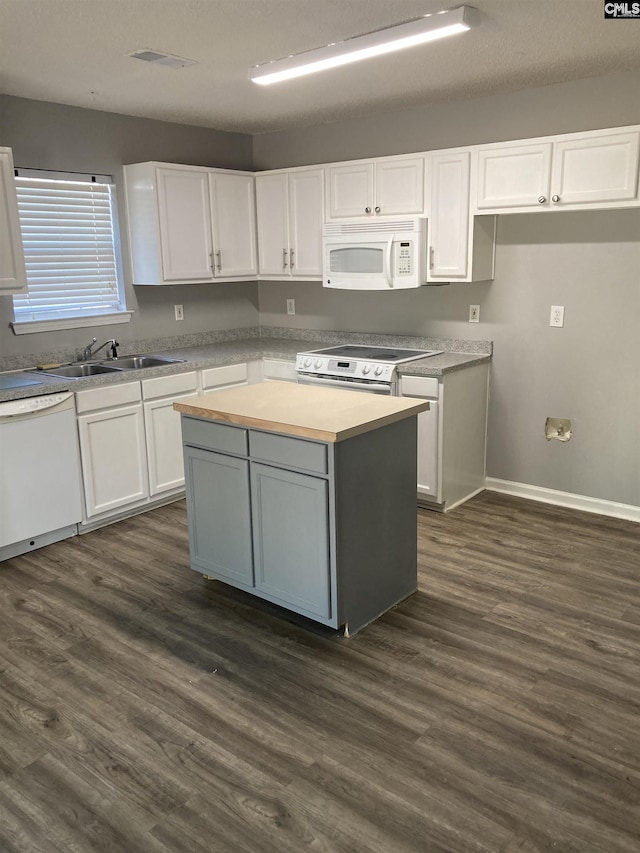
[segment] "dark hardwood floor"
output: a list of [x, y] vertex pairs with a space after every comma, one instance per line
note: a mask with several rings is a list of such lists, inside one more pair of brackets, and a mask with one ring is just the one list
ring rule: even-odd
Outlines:
[[290, 621], [283, 612], [203, 578], [189, 570], [184, 503], [180, 502], [0, 564], [0, 851], [127, 851], [253, 853], [414, 853], [535, 853], [639, 853], [640, 838], [640, 525], [485, 493], [448, 515], [419, 511], [419, 592], [350, 640], [313, 625]]

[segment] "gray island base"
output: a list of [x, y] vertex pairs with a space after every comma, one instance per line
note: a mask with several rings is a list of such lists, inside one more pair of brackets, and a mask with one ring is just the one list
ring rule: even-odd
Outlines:
[[417, 416], [429, 403], [279, 383], [265, 383], [183, 400], [175, 404], [182, 417], [191, 568], [312, 620], [352, 635], [417, 589], [416, 445]]

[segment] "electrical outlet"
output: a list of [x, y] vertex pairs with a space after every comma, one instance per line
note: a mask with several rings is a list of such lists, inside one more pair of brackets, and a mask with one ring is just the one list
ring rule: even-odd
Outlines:
[[181, 321], [185, 318], [184, 317], [183, 305], [174, 305], [175, 319], [177, 321]]
[[550, 321], [549, 325], [553, 327], [563, 327], [564, 323], [564, 306], [551, 306]]
[[287, 315], [295, 315], [296, 312], [295, 307], [295, 300], [293, 299], [287, 299], [286, 302]]
[[469, 323], [478, 323], [480, 315], [480, 305], [469, 305]]

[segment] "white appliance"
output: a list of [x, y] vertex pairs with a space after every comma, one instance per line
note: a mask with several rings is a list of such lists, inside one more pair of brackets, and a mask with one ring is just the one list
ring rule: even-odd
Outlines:
[[398, 377], [396, 365], [439, 354], [443, 351], [419, 350], [358, 344], [337, 346], [297, 354], [296, 369], [299, 384], [314, 385], [395, 396], [399, 396], [398, 385]]
[[401, 220], [391, 220], [377, 219], [365, 222], [350, 222], [328, 223], [323, 226], [323, 287], [357, 290], [397, 290], [418, 287], [426, 283], [427, 269], [427, 219], [419, 217]]
[[0, 561], [77, 534], [77, 524], [82, 519], [80, 465], [73, 393], [65, 391], [44, 396], [33, 397], [0, 403]]

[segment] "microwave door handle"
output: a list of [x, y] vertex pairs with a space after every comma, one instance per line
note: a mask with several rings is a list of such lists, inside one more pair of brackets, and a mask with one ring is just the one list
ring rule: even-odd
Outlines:
[[391, 235], [391, 236], [386, 247], [384, 261], [384, 270], [387, 281], [390, 287], [393, 288], [393, 281], [391, 271], [392, 250], [394, 238], [395, 235]]

